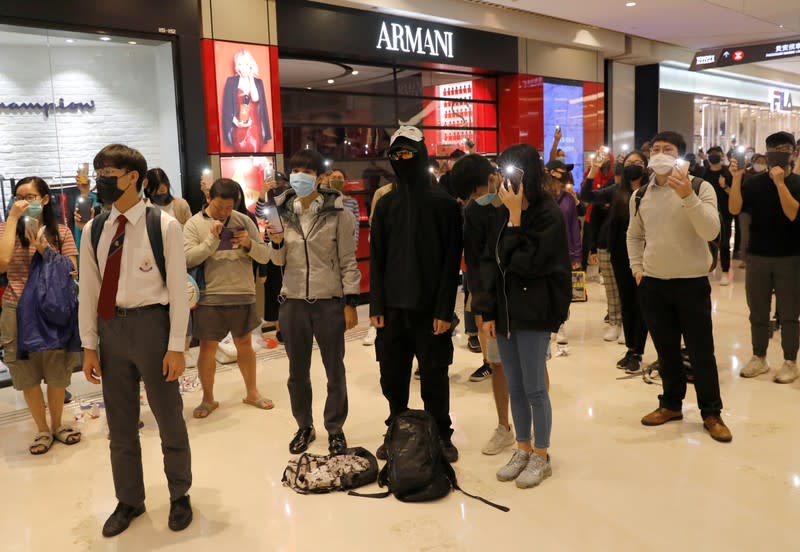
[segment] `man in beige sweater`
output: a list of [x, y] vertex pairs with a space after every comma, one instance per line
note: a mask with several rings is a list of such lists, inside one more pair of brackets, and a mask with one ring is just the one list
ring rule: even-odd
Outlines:
[[184, 244], [188, 268], [202, 267], [204, 283], [194, 319], [194, 336], [200, 340], [198, 371], [203, 390], [203, 401], [194, 411], [194, 418], [205, 418], [220, 405], [214, 398], [213, 390], [216, 368], [215, 355], [219, 342], [230, 332], [237, 350], [237, 359], [246, 387], [244, 403], [264, 410], [273, 408], [273, 402], [261, 396], [256, 385], [256, 360], [250, 333], [262, 323], [256, 309], [256, 291], [251, 262], [266, 263], [270, 254], [255, 224], [246, 216], [233, 210], [239, 197], [239, 186], [234, 180], [220, 178], [211, 185], [209, 206], [189, 219], [184, 228]]

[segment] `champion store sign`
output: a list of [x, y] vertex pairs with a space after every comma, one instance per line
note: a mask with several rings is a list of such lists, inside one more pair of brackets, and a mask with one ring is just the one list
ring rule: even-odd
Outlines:
[[413, 53], [438, 58], [454, 58], [454, 33], [452, 32], [392, 22], [382, 21], [376, 48], [396, 52]]
[[92, 111], [96, 108], [94, 100], [90, 100], [87, 102], [75, 102], [65, 103], [64, 98], [59, 98], [59, 102], [0, 102], [0, 114], [7, 112], [13, 113], [30, 112], [42, 112], [47, 119], [51, 113], [62, 113]]

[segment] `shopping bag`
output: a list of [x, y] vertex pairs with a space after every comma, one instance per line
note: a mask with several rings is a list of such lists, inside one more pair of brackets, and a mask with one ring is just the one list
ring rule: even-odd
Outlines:
[[588, 301], [588, 295], [586, 285], [586, 271], [572, 271], [572, 302], [584, 302]]

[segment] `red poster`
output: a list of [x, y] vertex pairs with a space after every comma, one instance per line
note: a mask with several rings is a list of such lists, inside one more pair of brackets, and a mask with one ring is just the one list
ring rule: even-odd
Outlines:
[[274, 115], [274, 99], [276, 95], [274, 89], [278, 84], [273, 72], [271, 46], [266, 46], [217, 41], [207, 41], [204, 45], [205, 80], [208, 106], [207, 113], [209, 131], [215, 131], [215, 135], [209, 135], [209, 148], [210, 152], [233, 153], [274, 153], [279, 143]]

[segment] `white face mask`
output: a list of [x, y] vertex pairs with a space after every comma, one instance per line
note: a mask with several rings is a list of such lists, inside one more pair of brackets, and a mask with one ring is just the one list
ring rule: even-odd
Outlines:
[[767, 168], [766, 165], [760, 163], [756, 163], [752, 165], [752, 168], [755, 173], [760, 173], [766, 171]]
[[669, 174], [674, 169], [676, 161], [676, 158], [666, 154], [660, 153], [651, 156], [649, 160], [648, 167], [652, 169], [656, 174], [661, 176]]

